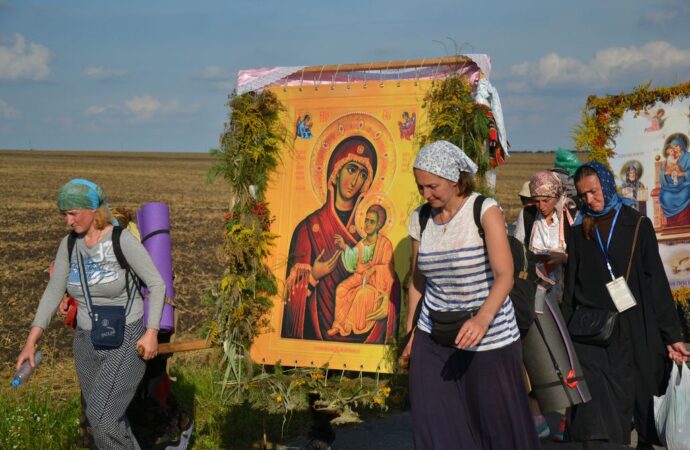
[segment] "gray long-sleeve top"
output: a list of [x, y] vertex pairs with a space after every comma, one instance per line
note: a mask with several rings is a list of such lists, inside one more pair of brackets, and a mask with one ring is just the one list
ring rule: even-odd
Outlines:
[[[108, 231], [93, 247], [87, 247], [82, 236], [77, 237], [70, 261], [68, 259], [67, 236], [62, 240], [57, 251], [53, 273], [40, 301], [32, 326], [36, 326], [46, 329], [66, 291], [78, 301], [77, 327], [90, 330], [92, 326], [80, 281], [77, 253], [82, 253], [92, 302], [96, 305], [126, 305], [128, 300], [125, 282], [126, 274], [117, 261], [112, 245], [112, 231]], [[150, 256], [144, 247], [126, 228], [121, 234], [120, 243], [123, 254], [133, 270], [146, 285], [149, 292], [148, 314], [146, 328], [159, 329], [166, 287]], [[126, 318], [128, 324], [140, 319], [143, 315], [143, 301], [140, 294], [137, 290], [132, 306]]]

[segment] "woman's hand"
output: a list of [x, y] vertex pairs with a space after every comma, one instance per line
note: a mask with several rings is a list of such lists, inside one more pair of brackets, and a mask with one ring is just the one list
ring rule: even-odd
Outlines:
[[687, 361], [690, 354], [683, 342], [678, 342], [666, 346], [668, 353], [669, 358], [675, 362], [680, 364]]
[[43, 329], [37, 326], [33, 326], [30, 331], [29, 335], [22, 350], [17, 359], [16, 367], [17, 371], [25, 360], [28, 360], [33, 368], [35, 365], [35, 355], [36, 347], [37, 343], [43, 332]]
[[477, 346], [481, 341], [486, 333], [490, 324], [491, 320], [484, 316], [480, 313], [465, 322], [456, 336], [455, 342], [456, 348], [465, 349]]
[[58, 314], [64, 318], [67, 314], [69, 310], [69, 300], [71, 297], [67, 294], [65, 294], [62, 299], [58, 307]]
[[402, 353], [398, 359], [398, 365], [404, 370], [409, 370], [409, 364], [411, 353], [412, 344], [414, 339], [416, 328], [410, 332], [410, 337]]
[[136, 345], [136, 349], [142, 359], [149, 360], [157, 356], [158, 348], [158, 343], [157, 336], [158, 330], [154, 329], [147, 329], [144, 335], [137, 341]]
[[564, 265], [567, 261], [568, 258], [567, 253], [558, 251], [551, 251], [546, 261], [549, 265], [553, 267], [560, 266]]
[[33, 368], [35, 365], [35, 346], [33, 345], [29, 346], [25, 345], [22, 351], [17, 358], [16, 369], [18, 371], [21, 366], [27, 359]]

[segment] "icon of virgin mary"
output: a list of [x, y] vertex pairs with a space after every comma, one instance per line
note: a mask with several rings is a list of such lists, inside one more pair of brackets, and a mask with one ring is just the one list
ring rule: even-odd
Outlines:
[[[335, 298], [337, 286], [351, 275], [343, 265], [340, 258], [342, 250], [336, 243], [336, 236], [340, 235], [348, 247], [354, 247], [360, 239], [354, 223], [356, 209], [371, 186], [377, 171], [377, 153], [371, 142], [362, 136], [351, 136], [338, 143], [329, 159], [326, 173], [327, 193], [325, 203], [317, 210], [311, 213], [298, 224], [293, 233], [289, 249], [285, 289], [285, 300], [281, 333], [282, 338], [290, 338], [367, 343], [384, 343], [393, 335], [394, 317], [389, 320], [380, 320], [368, 333], [346, 336], [337, 335], [329, 336], [327, 332], [332, 326], [335, 315]], [[399, 302], [399, 282], [396, 277], [395, 296], [391, 300]], [[395, 314], [397, 308], [390, 308], [391, 314]]]

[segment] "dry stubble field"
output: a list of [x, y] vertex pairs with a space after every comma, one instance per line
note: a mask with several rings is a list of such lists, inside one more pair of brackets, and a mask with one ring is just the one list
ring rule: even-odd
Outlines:
[[[218, 249], [222, 241], [223, 215], [228, 208], [229, 190], [220, 178], [213, 185], [205, 182], [206, 173], [215, 161], [209, 155], [201, 153], [53, 152], [25, 151], [0, 151], [0, 298], [3, 304], [0, 319], [0, 360], [5, 369], [12, 365], [27, 333], [38, 301], [48, 279], [48, 268], [60, 240], [68, 230], [55, 205], [56, 192], [63, 183], [74, 177], [87, 178], [103, 186], [111, 206], [133, 209], [146, 202], [161, 201], [170, 205], [176, 299], [179, 315], [177, 337], [193, 337], [213, 312], [211, 308], [200, 305], [202, 294], [223, 274]], [[498, 171], [496, 198], [504, 208], [508, 220], [513, 221], [519, 210], [517, 194], [522, 184], [534, 171], [549, 167], [553, 161], [553, 154], [516, 153]], [[55, 356], [71, 355], [70, 332], [55, 318], [43, 342], [43, 347]]]

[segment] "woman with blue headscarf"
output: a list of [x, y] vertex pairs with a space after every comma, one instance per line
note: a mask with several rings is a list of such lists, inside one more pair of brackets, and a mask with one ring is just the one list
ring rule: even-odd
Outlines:
[[[25, 345], [17, 360], [17, 369], [25, 360], [34, 366], [36, 346], [66, 292], [77, 300], [77, 327], [72, 341], [75, 364], [85, 405], [85, 413], [92, 430], [96, 448], [102, 449], [135, 449], [139, 447], [127, 421], [125, 413], [145, 372], [147, 360], [157, 356], [157, 335], [165, 293], [165, 284], [143, 245], [127, 230], [121, 230], [119, 242], [123, 255], [139, 279], [146, 284], [149, 294], [149, 306], [147, 323], [143, 323], [143, 300], [131, 275], [118, 262], [113, 245], [114, 226], [117, 222], [111, 215], [102, 189], [92, 181], [74, 178], [58, 191], [57, 205], [72, 232], [62, 240], [58, 248], [53, 273], [41, 299]], [[98, 319], [99, 315], [114, 309], [119, 312], [114, 319], [123, 325], [115, 328], [110, 317], [108, 321]], [[103, 336], [119, 336], [116, 340], [108, 341], [108, 346], [98, 345], [99, 329]], [[74, 247], [69, 249], [70, 235], [74, 238]]]
[[[586, 344], [573, 339], [592, 398], [590, 402], [573, 407], [569, 420], [569, 435], [572, 440], [583, 442], [583, 448], [596, 448], [605, 443], [630, 444], [631, 417], [638, 434], [638, 448], [650, 448], [659, 441], [654, 423], [653, 396], [664, 393], [672, 360], [677, 362], [686, 361], [689, 353], [682, 342], [680, 323], [673, 302], [669, 285], [658, 250], [658, 246], [652, 223], [646, 218], [641, 219], [633, 253], [633, 244], [640, 215], [617, 192], [612, 173], [602, 164], [590, 161], [576, 171], [574, 178], [578, 193], [584, 204], [581, 215], [572, 230], [567, 245], [569, 254], [562, 308], [567, 321], [578, 308], [618, 311], [616, 330], [609, 344]], [[626, 309], [617, 295], [615, 302], [606, 286], [617, 277], [625, 277], [635, 305]]]

